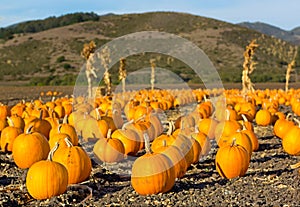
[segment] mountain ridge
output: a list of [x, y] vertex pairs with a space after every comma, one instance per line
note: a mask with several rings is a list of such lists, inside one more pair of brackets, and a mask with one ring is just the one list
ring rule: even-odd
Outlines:
[[238, 23], [238, 25], [251, 29], [255, 30], [264, 34], [276, 37], [277, 38], [282, 39], [296, 45], [300, 45], [300, 26], [295, 28], [291, 30], [286, 30], [282, 29], [279, 27], [273, 26], [273, 25], [261, 22], [240, 22], [242, 23]]

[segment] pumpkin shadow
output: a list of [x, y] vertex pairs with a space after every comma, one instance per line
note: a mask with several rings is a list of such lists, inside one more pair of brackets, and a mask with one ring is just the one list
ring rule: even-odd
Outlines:
[[256, 158], [252, 158], [251, 161], [252, 162], [264, 163], [265, 162], [271, 160], [278, 159], [276, 160], [281, 159], [285, 159], [289, 158], [289, 155], [287, 154], [276, 154], [272, 156], [268, 156]]
[[282, 148], [281, 144], [277, 143], [260, 143], [259, 145], [259, 149], [256, 151], [259, 152], [266, 150], [277, 149]]
[[5, 175], [3, 176], [1, 176], [0, 179], [0, 186], [6, 186], [11, 184], [15, 179], [12, 177], [8, 177]]

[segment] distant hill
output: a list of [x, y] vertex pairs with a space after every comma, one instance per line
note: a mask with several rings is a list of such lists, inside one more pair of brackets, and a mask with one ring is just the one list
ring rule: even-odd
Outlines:
[[[8, 30], [14, 31], [10, 38], [3, 38], [0, 42], [0, 81], [23, 81], [27, 84], [36, 85], [43, 85], [47, 84], [54, 85], [74, 84], [78, 73], [85, 60], [79, 55], [84, 43], [94, 40], [99, 47], [117, 37], [140, 31], [162, 31], [178, 35], [193, 42], [207, 54], [215, 66], [224, 82], [240, 82], [244, 50], [251, 40], [256, 39], [259, 46], [256, 51], [255, 60], [258, 64], [256, 69], [251, 76], [254, 82], [283, 82], [285, 78], [285, 71], [287, 63], [291, 61], [295, 47], [291, 43], [282, 40], [245, 27], [209, 18], [184, 13], [168, 12], [151, 12], [147, 13], [118, 15], [112, 14], [100, 16], [92, 13], [91, 18], [83, 21], [81, 17], [82, 13], [77, 13], [59, 17], [50, 17], [44, 20], [39, 20], [21, 23], [14, 26], [15, 31], [10, 27], [1, 29], [3, 33]], [[187, 83], [197, 83], [201, 81], [187, 65], [176, 59], [170, 63], [167, 56], [159, 54], [141, 54], [126, 58], [126, 63], [129, 73], [138, 69], [149, 67], [149, 58], [156, 58], [158, 67], [169, 69], [184, 79]], [[116, 85], [119, 81], [117, 75], [118, 65], [112, 67], [113, 75], [113, 81]], [[19, 28], [27, 28], [29, 24], [34, 28], [39, 28], [38, 25], [43, 25], [43, 29], [29, 31], [25, 30], [20, 31]], [[56, 22], [56, 26], [45, 28], [47, 24], [51, 25], [51, 21]], [[293, 31], [298, 34], [300, 29]], [[69, 19], [79, 20], [73, 22]], [[64, 25], [64, 21], [70, 22]]]
[[287, 31], [282, 29], [265, 23], [259, 22], [249, 23], [251, 22], [243, 22], [238, 24], [238, 25], [243, 26], [247, 28], [252, 29], [267, 35], [273, 36], [280, 39], [290, 42], [297, 45], [300, 45], [300, 27], [298, 27], [290, 31]]

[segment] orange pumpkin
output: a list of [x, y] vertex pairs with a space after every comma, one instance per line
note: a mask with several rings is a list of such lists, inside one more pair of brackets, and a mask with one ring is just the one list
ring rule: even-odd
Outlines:
[[95, 144], [93, 148], [93, 151], [94, 153], [101, 161], [109, 163], [118, 162], [124, 159], [124, 157], [125, 149], [123, 144], [119, 139], [111, 138], [111, 129], [109, 129], [108, 133], [106, 138], [100, 138]]
[[[29, 193], [33, 198], [41, 200], [42, 199], [48, 199], [54, 196], [62, 195], [67, 189], [68, 185], [68, 172], [66, 168], [61, 164], [52, 160], [52, 153], [49, 153], [48, 159], [39, 161], [33, 164], [29, 169], [27, 173], [26, 180], [26, 187]], [[47, 183], [51, 183], [51, 185], [47, 185]]]
[[272, 122], [272, 116], [270, 112], [269, 111], [265, 109], [262, 109], [260, 110], [256, 113], [255, 120], [257, 124], [257, 125], [262, 126], [267, 126], [271, 124]]
[[138, 194], [143, 195], [148, 195], [162, 193], [166, 192], [172, 189], [175, 183], [176, 176], [174, 167], [172, 161], [165, 155], [161, 153], [153, 153], [150, 148], [149, 139], [145, 138], [146, 154], [143, 155], [135, 160], [132, 167], [131, 182], [132, 187]]
[[292, 127], [287, 131], [282, 140], [282, 146], [285, 152], [286, 152], [291, 155], [300, 155], [300, 142], [299, 138], [300, 134], [300, 122], [298, 126], [296, 126], [296, 125]]
[[249, 166], [249, 162], [250, 160], [248, 151], [243, 147], [235, 143], [234, 139], [231, 144], [220, 148], [218, 149], [215, 160], [216, 169], [220, 176], [224, 178], [231, 179], [236, 177], [243, 176], [245, 175]]
[[28, 168], [34, 163], [41, 160], [45, 160], [47, 157], [50, 150], [50, 147], [48, 142], [45, 136], [42, 134], [38, 132], [32, 132], [30, 131], [32, 127], [29, 127], [25, 133], [23, 133], [16, 137], [13, 144], [12, 153], [14, 160], [14, 161], [18, 167], [23, 169]]
[[58, 148], [54, 153], [52, 160], [58, 162], [65, 166], [68, 172], [68, 184], [74, 184], [82, 182], [86, 180], [90, 175], [92, 168], [91, 160], [85, 150], [78, 146], [73, 146], [73, 145], [68, 138], [64, 138], [65, 143], [66, 141], [67, 147], [58, 147]]

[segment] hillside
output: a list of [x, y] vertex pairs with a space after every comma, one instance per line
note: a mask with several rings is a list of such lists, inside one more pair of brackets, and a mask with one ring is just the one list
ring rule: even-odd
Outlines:
[[[259, 46], [256, 52], [257, 69], [252, 75], [254, 82], [264, 82], [268, 81], [279, 82], [284, 81], [285, 68], [288, 62], [291, 61], [292, 51], [296, 48], [289, 43], [240, 26], [208, 18], [183, 13], [163, 12], [150, 12], [152, 13], [117, 15], [113, 14], [102, 16], [97, 20], [82, 22], [45, 30], [40, 32], [14, 34], [14, 38], [0, 42], [0, 68], [1, 72], [0, 77], [1, 81], [12, 81], [21, 80], [32, 85], [42, 85], [47, 84], [54, 85], [73, 84], [85, 60], [80, 56], [80, 52], [84, 43], [94, 40], [98, 47], [115, 38], [128, 34], [141, 31], [162, 31], [175, 34], [185, 38], [191, 41], [200, 47], [209, 57], [219, 72], [221, 77], [224, 82], [236, 82], [240, 81], [241, 72], [243, 61], [243, 52], [247, 44], [253, 39], [257, 39]], [[186, 81], [190, 83], [200, 83], [191, 69], [183, 63], [175, 59], [171, 64], [166, 61], [168, 57], [158, 54], [141, 54], [126, 58], [126, 62], [128, 71], [134, 71], [140, 68], [149, 67], [149, 58], [156, 58], [158, 67], [169, 69], [180, 76]], [[118, 83], [117, 73], [115, 72], [113, 76], [113, 82]], [[117, 64], [111, 70], [117, 70], [118, 66]]]
[[260, 22], [256, 22], [252, 23], [248, 22], [241, 22], [243, 23], [239, 23], [239, 25], [247, 28], [252, 29], [267, 35], [273, 36], [280, 39], [290, 42], [293, 44], [298, 45], [300, 45], [300, 27], [294, 28], [293, 30], [289, 31], [284, 30], [275, 26]]

